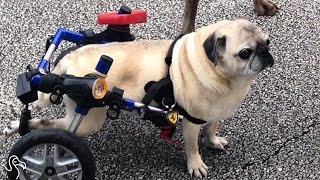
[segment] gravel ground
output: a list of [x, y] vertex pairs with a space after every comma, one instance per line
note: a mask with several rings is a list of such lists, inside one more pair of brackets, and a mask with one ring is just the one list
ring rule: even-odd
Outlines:
[[[272, 44], [271, 49], [276, 61], [275, 66], [262, 74], [258, 80], [254, 82], [251, 92], [233, 118], [224, 121], [219, 134], [228, 138], [230, 143], [225, 152], [214, 151], [205, 148], [203, 140], [200, 141], [200, 149], [204, 160], [210, 168], [208, 179], [320, 179], [320, 130], [320, 105], [319, 100], [320, 62], [320, 4], [319, 0], [312, 1], [296, 0], [286, 0], [276, 1], [281, 9], [279, 14], [273, 17], [257, 17], [253, 11], [252, 2], [247, 0], [215, 0], [211, 2], [202, 0], [199, 6], [199, 11], [196, 21], [198, 27], [218, 20], [242, 17], [247, 18], [261, 26], [270, 34]], [[43, 54], [46, 35], [54, 32], [58, 26], [76, 29], [92, 28], [96, 31], [102, 30], [104, 26], [98, 26], [95, 22], [95, 13], [117, 9], [122, 2], [118, 0], [114, 1], [109, 0], [103, 1], [93, 0], [89, 2], [83, 1], [65, 1], [58, 3], [48, 0], [21, 1], [13, 0], [9, 1], [0, 0], [0, 74], [1, 78], [0, 89], [0, 129], [2, 130], [9, 121], [17, 120], [21, 105], [15, 97], [15, 86], [17, 74], [23, 72], [27, 64], [31, 63], [35, 65]], [[85, 137], [95, 156], [97, 167], [97, 179], [187, 179], [186, 166], [186, 160], [183, 149], [176, 147], [165, 142], [158, 137], [158, 131], [148, 122], [144, 122], [131, 116], [123, 115], [120, 119], [106, 122], [103, 129], [94, 135]], [[180, 31], [184, 1], [137, 1], [131, 0], [125, 3], [133, 8], [148, 10], [148, 23], [132, 25], [132, 32], [139, 38], [145, 39], [174, 38]], [[10, 149], [17, 140], [18, 135], [7, 139], [0, 135], [0, 160], [3, 165]], [[35, 116], [51, 116], [64, 114], [59, 106], [49, 110], [35, 114]], [[0, 166], [0, 179], [6, 179], [4, 169]], [[176, 138], [181, 138], [180, 128]]]

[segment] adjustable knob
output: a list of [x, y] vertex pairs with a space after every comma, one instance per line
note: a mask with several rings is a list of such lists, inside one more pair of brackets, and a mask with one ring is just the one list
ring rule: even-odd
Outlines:
[[113, 59], [111, 57], [104, 55], [103, 54], [100, 58], [100, 59], [97, 65], [96, 66], [95, 71], [96, 69], [96, 74], [100, 76], [105, 78], [106, 77], [109, 70], [113, 62]]

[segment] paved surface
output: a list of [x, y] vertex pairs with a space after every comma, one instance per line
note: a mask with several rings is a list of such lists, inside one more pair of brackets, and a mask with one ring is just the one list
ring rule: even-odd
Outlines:
[[[253, 11], [252, 2], [247, 0], [202, 0], [197, 20], [197, 27], [223, 19], [231, 19], [239, 17], [245, 17], [262, 26], [265, 31], [269, 33], [272, 41], [271, 50], [276, 60], [276, 64], [272, 69], [265, 71], [253, 85], [250, 94], [232, 119], [225, 120], [219, 133], [229, 139], [230, 144], [225, 153], [204, 148], [204, 141], [200, 140], [201, 152], [204, 160], [210, 168], [209, 179], [320, 179], [320, 113], [319, 92], [320, 70], [320, 0], [311, 1], [295, 0], [285, 0], [277, 1], [281, 9], [280, 13], [273, 17], [256, 17]], [[0, 109], [1, 130], [5, 127], [6, 123], [13, 120], [17, 120], [21, 105], [15, 97], [15, 81], [18, 73], [22, 72], [28, 63], [36, 64], [42, 55], [45, 41], [47, 34], [53, 33], [58, 26], [73, 28], [92, 28], [98, 31], [104, 29], [95, 24], [95, 14], [107, 10], [113, 10], [118, 8], [121, 1], [105, 1], [93, 0], [89, 2], [81, 1], [65, 1], [57, 4], [49, 0], [21, 1], [12, 1], [0, 0]], [[150, 123], [124, 115], [121, 119], [107, 122], [99, 133], [85, 138], [97, 158], [97, 179], [187, 179], [186, 170], [186, 161], [184, 150], [169, 144], [158, 138], [158, 132]], [[176, 36], [180, 28], [184, 1], [136, 1], [132, 0], [127, 4], [133, 7], [148, 10], [149, 23], [131, 26], [133, 33], [139, 38], [149, 39], [172, 38]], [[8, 152], [19, 136], [6, 139], [0, 135], [0, 160], [3, 164]], [[53, 110], [40, 112], [34, 116], [53, 116], [57, 114], [62, 115], [61, 108], [57, 107]], [[5, 172], [0, 166], [0, 179], [5, 179]], [[177, 138], [182, 138], [178, 132]]]

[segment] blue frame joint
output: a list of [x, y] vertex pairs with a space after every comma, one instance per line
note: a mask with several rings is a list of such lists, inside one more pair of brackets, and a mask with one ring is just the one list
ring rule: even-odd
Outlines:
[[124, 105], [130, 108], [133, 108], [134, 106], [135, 101], [130, 99], [124, 98]]
[[54, 44], [55, 44], [57, 48], [63, 39], [64, 40], [75, 43], [79, 43], [84, 39], [84, 35], [80, 33], [68, 30], [63, 28], [59, 28], [55, 34], [53, 39], [52, 42]]
[[68, 41], [71, 42], [75, 43], [79, 43], [84, 39], [84, 35], [80, 33], [68, 30], [65, 29], [64, 32], [64, 37], [63, 39]]
[[38, 65], [38, 68], [42, 69], [46, 69], [48, 66], [48, 62], [49, 64], [48, 60], [42, 59], [41, 60]]
[[56, 45], [57, 48], [58, 46], [61, 42], [63, 38], [63, 29], [61, 28], [59, 28], [55, 34], [52, 40], [52, 43]]
[[34, 76], [31, 78], [31, 86], [36, 87], [38, 87], [40, 83], [41, 75], [38, 74]]
[[83, 115], [87, 115], [87, 114], [89, 110], [89, 108], [85, 107], [78, 106], [75, 108], [75, 112], [80, 114]]

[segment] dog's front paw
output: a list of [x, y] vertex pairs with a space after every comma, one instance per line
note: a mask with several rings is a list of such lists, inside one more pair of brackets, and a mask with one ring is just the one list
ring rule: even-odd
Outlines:
[[187, 163], [188, 171], [191, 177], [193, 176], [198, 177], [206, 177], [208, 173], [208, 168], [204, 162], [202, 160], [200, 155], [194, 157], [188, 158]]
[[207, 139], [206, 143], [207, 147], [217, 149], [224, 150], [224, 145], [225, 147], [228, 143], [227, 139], [222, 137], [215, 136], [213, 137], [212, 137], [208, 139]]
[[11, 121], [3, 131], [3, 133], [6, 137], [10, 137], [11, 136], [19, 131], [19, 126], [20, 122], [18, 121]]

